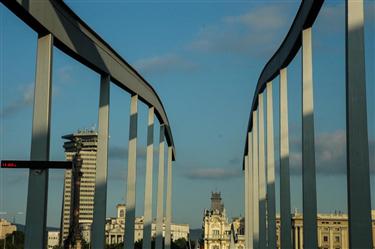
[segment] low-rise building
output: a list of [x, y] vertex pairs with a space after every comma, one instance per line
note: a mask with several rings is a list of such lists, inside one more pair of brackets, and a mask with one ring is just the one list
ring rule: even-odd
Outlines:
[[4, 239], [5, 238], [7, 234], [11, 234], [15, 231], [17, 230], [16, 225], [15, 225], [4, 219], [0, 219], [0, 239]]
[[48, 249], [52, 249], [54, 247], [59, 245], [60, 236], [60, 232], [58, 231], [48, 231], [48, 236], [47, 247]]
[[[318, 242], [318, 249], [344, 249], [349, 248], [348, 215], [340, 212], [337, 212], [333, 214], [318, 214], [317, 218]], [[297, 212], [292, 215], [292, 231], [293, 237], [294, 249], [303, 249], [303, 218], [302, 214]], [[280, 217], [276, 217], [277, 237], [277, 248], [280, 249]], [[375, 239], [375, 209], [372, 212], [372, 235], [374, 239]], [[375, 240], [373, 241], [373, 248], [375, 248]]]
[[[117, 217], [107, 218], [106, 223], [105, 232], [106, 230], [106, 244], [117, 244], [123, 242], [124, 238], [125, 221], [126, 207], [124, 204], [119, 204], [115, 207], [117, 208]], [[173, 241], [183, 238], [188, 241], [189, 231], [189, 224], [171, 224], [171, 237]], [[143, 226], [144, 220], [143, 216], [139, 217], [136, 217], [135, 222], [135, 235], [134, 240], [137, 241], [143, 239]], [[155, 219], [152, 224], [152, 238], [156, 238], [156, 224]], [[163, 225], [163, 236], [165, 236], [165, 225]]]

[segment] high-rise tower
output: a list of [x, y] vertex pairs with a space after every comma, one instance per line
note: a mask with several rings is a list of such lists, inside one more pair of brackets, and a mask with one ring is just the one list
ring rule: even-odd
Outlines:
[[[98, 135], [96, 131], [90, 130], [79, 130], [77, 133], [66, 135], [61, 138], [68, 140], [63, 145], [65, 152], [65, 156], [68, 161], [72, 160], [76, 151], [75, 142], [78, 138], [81, 142], [80, 156], [82, 160], [82, 166], [81, 171], [82, 173], [80, 189], [79, 214], [79, 223], [85, 226], [89, 225], [90, 226], [93, 220], [94, 195], [95, 191], [96, 169], [96, 162]], [[72, 171], [69, 169], [65, 171], [64, 188], [63, 203], [61, 221], [60, 243], [62, 243], [68, 235], [69, 231], [69, 225], [71, 210], [72, 184]]]

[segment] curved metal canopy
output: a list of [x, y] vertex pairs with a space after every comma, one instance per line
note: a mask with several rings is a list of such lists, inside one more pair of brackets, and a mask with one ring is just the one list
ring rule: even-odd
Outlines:
[[[289, 31], [278, 49], [265, 66], [262, 71], [258, 80], [252, 103], [252, 106], [250, 112], [246, 138], [244, 155], [248, 155], [248, 133], [252, 130], [253, 122], [251, 113], [256, 110], [258, 106], [258, 95], [264, 91], [267, 83], [271, 81], [279, 75], [280, 70], [288, 66], [289, 64], [295, 57], [302, 44], [302, 31], [307, 28], [311, 27], [313, 23], [314, 23], [324, 1], [325, 0], [303, 0], [300, 6]], [[244, 170], [244, 163], [243, 168]]]
[[131, 66], [108, 44], [93, 30], [82, 20], [62, 1], [57, 0], [43, 1], [17, 0], [0, 0], [4, 5], [26, 23], [30, 27], [39, 34], [51, 33], [54, 38], [54, 45], [68, 55], [100, 74], [109, 75], [112, 82], [121, 88], [132, 94], [137, 94], [140, 100], [150, 106], [155, 107], [155, 111], [160, 123], [166, 127], [166, 138], [168, 145], [173, 148], [173, 160], [175, 160], [175, 149], [169, 122], [165, 110], [159, 97], [150, 84]]

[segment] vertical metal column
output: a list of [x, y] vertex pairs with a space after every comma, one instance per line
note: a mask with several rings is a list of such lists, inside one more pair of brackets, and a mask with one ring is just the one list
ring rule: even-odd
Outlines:
[[170, 249], [171, 247], [171, 234], [172, 214], [172, 152], [173, 154], [171, 145], [168, 148], [167, 170], [167, 180], [166, 201], [166, 210], [165, 239], [165, 249]]
[[303, 198], [303, 228], [304, 244], [305, 248], [317, 248], [317, 204], [316, 181], [315, 156], [314, 127], [313, 89], [312, 58], [312, 48], [311, 27], [302, 31], [302, 109], [302, 154]]
[[253, 183], [252, 174], [253, 174], [252, 170], [252, 166], [253, 162], [252, 161], [253, 157], [253, 153], [252, 148], [253, 147], [252, 143], [253, 139], [252, 132], [249, 132], [248, 135], [248, 142], [247, 140], [248, 146], [248, 169], [247, 176], [246, 176], [248, 180], [248, 216], [249, 218], [247, 223], [246, 224], [248, 228], [248, 237], [249, 235], [248, 242], [248, 247], [246, 248], [253, 249], [253, 245], [254, 241], [253, 236], [253, 220], [254, 222], [253, 213], [253, 187], [254, 187]]
[[364, 19], [363, 0], [351, 1], [346, 0], [346, 5], [346, 123], [347, 127], [346, 131], [347, 143], [347, 177], [348, 199], [349, 225], [349, 244], [350, 248], [372, 248], [372, 243], [370, 182], [369, 165], [368, 131], [367, 126], [366, 91], [365, 76], [364, 26]]
[[[44, 161], [49, 160], [50, 140], [50, 122], [52, 85], [51, 81], [52, 77], [53, 41], [53, 37], [50, 33], [46, 35], [39, 35], [38, 40], [34, 98], [32, 137], [30, 159]], [[48, 188], [48, 168], [41, 170], [30, 170], [28, 188], [26, 221], [25, 244], [25, 249], [45, 248], [46, 244], [46, 230], [47, 210]]]
[[154, 107], [149, 107], [148, 117], [147, 140], [146, 164], [145, 196], [144, 205], [144, 216], [143, 239], [143, 243], [142, 245], [143, 249], [151, 249], [152, 227], [152, 194], [153, 172], [153, 160], [154, 126]]
[[137, 143], [137, 120], [138, 114], [137, 109], [138, 99], [138, 95], [132, 95], [131, 99], [130, 112], [129, 138], [128, 155], [128, 165], [127, 188], [126, 211], [125, 228], [124, 245], [124, 249], [134, 249], [134, 230], [135, 226], [136, 196], [136, 175]]
[[102, 249], [105, 245], [105, 231], [106, 211], [107, 189], [108, 155], [109, 118], [110, 89], [110, 75], [102, 75], [101, 78], [99, 105], [99, 112], [98, 117], [99, 121], [98, 134], [97, 161], [96, 159], [96, 181], [94, 197], [94, 209], [91, 241], [93, 249]]
[[244, 174], [244, 185], [245, 203], [245, 248], [248, 249], [249, 247], [249, 225], [248, 227], [249, 221], [249, 191], [248, 176], [249, 164], [248, 160], [248, 156], [247, 154], [244, 158], [245, 167]]
[[281, 248], [286, 249], [292, 249], [291, 232], [291, 217], [290, 184], [289, 161], [289, 146], [288, 123], [288, 111], [287, 88], [287, 69], [285, 68], [280, 70], [280, 201], [281, 221], [280, 232]]
[[253, 206], [254, 204], [253, 211], [253, 245], [254, 249], [259, 249], [259, 183], [258, 176], [259, 178], [258, 151], [258, 128], [257, 111], [253, 111], [253, 147], [252, 145], [253, 151], [253, 164], [252, 166], [253, 170], [252, 174], [253, 184]]
[[263, 93], [258, 95], [258, 104], [259, 126], [259, 248], [266, 249], [266, 236], [267, 232], [266, 227], [266, 182], [265, 159], [265, 149], [264, 140], [265, 142], [264, 133], [264, 110]]
[[276, 217], [275, 184], [275, 170], [274, 147], [274, 142], [273, 109], [273, 103], [272, 82], [268, 82], [266, 87], [267, 93], [267, 198], [267, 206], [268, 230], [267, 228], [268, 236], [268, 248], [272, 249], [276, 249]]
[[160, 129], [159, 150], [159, 160], [158, 179], [157, 200], [157, 208], [156, 229], [156, 234], [155, 249], [162, 249], [163, 247], [163, 217], [164, 213], [163, 209], [164, 205], [164, 169], [165, 165], [164, 160], [164, 141], [165, 129], [164, 125], [160, 125]]

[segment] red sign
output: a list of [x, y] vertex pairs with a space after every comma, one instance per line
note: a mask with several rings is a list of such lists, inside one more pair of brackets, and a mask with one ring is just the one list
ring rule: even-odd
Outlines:
[[12, 160], [2, 160], [1, 163], [1, 168], [19, 168], [40, 169], [46, 169], [50, 168], [57, 169], [68, 169], [72, 168], [72, 162], [70, 161], [32, 161]]

